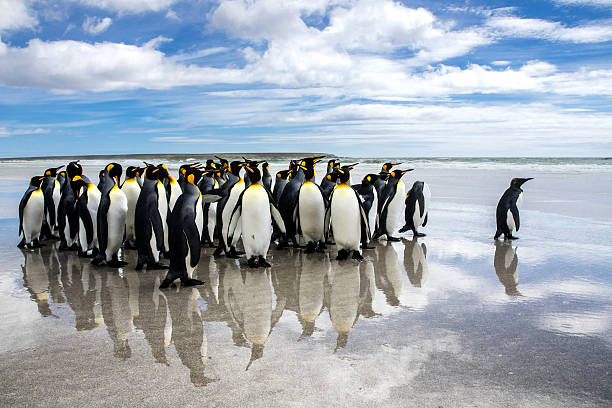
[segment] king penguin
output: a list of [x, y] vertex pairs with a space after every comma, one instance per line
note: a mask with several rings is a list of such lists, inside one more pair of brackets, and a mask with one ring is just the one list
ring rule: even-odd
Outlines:
[[263, 186], [267, 188], [271, 193], [272, 191], [272, 177], [270, 173], [269, 164], [268, 162], [263, 162], [262, 164], [262, 168], [263, 172], [262, 179]]
[[386, 185], [379, 199], [379, 203], [382, 202], [380, 209], [379, 228], [374, 238], [378, 238], [385, 234], [388, 241], [398, 241], [401, 239], [393, 236], [397, 230], [400, 223], [401, 215], [403, 209], [405, 197], [405, 188], [404, 184], [401, 180], [402, 175], [414, 169], [407, 170], [395, 170], [391, 172]]
[[[160, 252], [164, 251], [164, 221], [159, 209], [160, 204], [167, 203], [162, 183], [166, 176], [167, 172], [162, 168], [152, 166], [147, 168], [141, 191], [136, 205], [135, 218], [136, 245], [138, 252], [138, 258], [136, 270], [141, 270], [146, 263], [148, 269], [162, 269], [166, 267], [158, 263]], [[161, 189], [157, 188], [161, 183]], [[160, 197], [160, 190], [162, 193]]]
[[510, 186], [501, 197], [496, 210], [497, 230], [493, 239], [497, 239], [503, 234], [505, 239], [517, 239], [519, 238], [512, 235], [514, 230], [518, 231], [520, 227], [519, 206], [520, 208], [523, 198], [523, 191], [521, 188], [522, 184], [534, 178], [513, 178], [511, 181]]
[[324, 193], [319, 185], [315, 183], [315, 165], [319, 160], [306, 159], [300, 164], [305, 176], [305, 180], [298, 193], [298, 200], [297, 205], [294, 211], [293, 220], [296, 232], [301, 233], [307, 245], [305, 253], [312, 253], [316, 250], [322, 252], [325, 248], [325, 230], [324, 223], [325, 213], [328, 206], [328, 200]]
[[65, 166], [61, 166], [45, 170], [44, 174], [45, 178], [41, 184], [41, 188], [43, 192], [44, 200], [44, 208], [43, 231], [46, 238], [60, 238], [55, 233], [57, 226], [57, 214], [61, 192], [61, 187], [59, 182], [56, 178], [58, 171]]
[[415, 237], [422, 237], [426, 235], [418, 232], [417, 228], [421, 226], [426, 226], [428, 219], [428, 212], [431, 193], [428, 185], [424, 182], [420, 181], [416, 181], [413, 185], [410, 191], [406, 194], [405, 203], [405, 225], [398, 231], [401, 233], [405, 232], [410, 229]]
[[20, 202], [19, 209], [19, 235], [23, 234], [23, 238], [17, 246], [21, 248], [28, 246], [32, 248], [36, 248], [40, 247], [39, 238], [42, 226], [44, 213], [44, 197], [40, 186], [45, 177], [41, 176], [31, 177], [29, 185]]
[[125, 248], [135, 249], [135, 212], [136, 206], [141, 189], [141, 185], [139, 181], [143, 169], [138, 167], [130, 166], [126, 170], [125, 179], [121, 187], [121, 189], [124, 193], [127, 199], [128, 210], [126, 215], [125, 232], [125, 239], [124, 244]]
[[92, 260], [92, 264], [98, 265], [105, 261], [107, 266], [116, 267], [126, 266], [126, 262], [119, 261], [118, 256], [118, 252], [123, 242], [125, 227], [125, 222], [128, 209], [128, 203], [126, 195], [119, 187], [122, 174], [122, 166], [117, 163], [110, 163], [105, 167], [106, 179], [104, 184], [105, 190], [101, 192], [101, 197], [97, 215], [98, 219], [98, 236], [99, 252], [97, 256]]
[[[232, 161], [228, 168], [228, 180], [224, 183], [219, 192], [222, 197], [217, 206], [217, 215], [216, 226], [219, 232], [219, 244], [214, 254], [216, 256], [220, 255], [224, 250], [226, 256], [230, 258], [238, 258], [239, 256], [235, 248], [228, 239], [228, 231], [232, 213], [241, 194], [245, 188], [245, 183], [239, 174], [241, 169], [246, 163], [238, 161]], [[240, 235], [239, 230], [236, 235]], [[241, 228], [239, 223], [238, 228]]]
[[230, 221], [228, 238], [234, 248], [241, 235], [249, 267], [271, 267], [265, 258], [270, 244], [272, 219], [275, 221], [282, 233], [286, 233], [285, 225], [282, 217], [274, 202], [270, 192], [261, 183], [261, 174], [258, 168], [254, 166], [245, 166], [251, 185], [242, 192], [235, 205]]
[[[378, 226], [378, 194], [376, 188], [374, 187], [375, 183], [379, 178], [379, 174], [368, 174], [362, 179], [361, 184], [352, 186], [360, 196], [362, 201], [362, 205], [368, 217], [368, 224], [371, 232], [377, 230]], [[362, 249], [373, 249], [368, 247]]]
[[286, 170], [282, 170], [276, 173], [275, 181], [273, 189], [273, 197], [277, 206], [280, 199], [282, 192], [288, 181], [291, 171], [290, 169]]
[[202, 205], [202, 195], [197, 185], [202, 174], [200, 170], [193, 168], [186, 170], [182, 193], [178, 198], [169, 219], [170, 264], [168, 273], [159, 288], [168, 288], [176, 279], [180, 279], [183, 286], [191, 286], [203, 284], [203, 282], [192, 278], [193, 272], [200, 259], [200, 244], [204, 221]]
[[73, 190], [77, 198], [76, 206], [79, 222], [79, 232], [78, 236], [79, 248], [78, 256], [93, 256], [97, 255], [98, 245], [98, 235], [97, 228], [98, 220], [97, 216], [101, 195], [96, 185], [87, 182], [80, 176], [75, 176], [70, 183]]
[[67, 250], [71, 249], [76, 250], [75, 242], [79, 227], [78, 213], [75, 206], [76, 200], [76, 196], [69, 182], [76, 176], [81, 176], [86, 183], [90, 183], [89, 179], [84, 176], [82, 167], [77, 160], [69, 163], [66, 167], [66, 181], [62, 187], [60, 201], [58, 208], [58, 227], [60, 234], [60, 250]]
[[365, 248], [370, 237], [370, 233], [367, 216], [363, 208], [357, 192], [348, 184], [350, 177], [350, 171], [341, 168], [334, 171], [340, 174], [338, 175], [339, 184], [332, 192], [330, 200], [330, 205], [327, 210], [325, 218], [326, 234], [327, 235], [330, 223], [334, 234], [334, 239], [338, 249], [337, 260], [345, 260], [352, 250], [352, 259], [362, 260], [363, 258], [359, 251], [360, 242]]
[[332, 179], [331, 175], [340, 163], [337, 159], [333, 159], [328, 161], [326, 174], [321, 181], [320, 185], [322, 190], [326, 197], [326, 198], [330, 198], [331, 193], [336, 186], [336, 181]]
[[170, 214], [173, 210], [176, 202], [178, 198], [182, 193], [182, 188], [179, 184], [169, 173], [167, 166], [165, 164], [161, 164], [168, 173], [165, 186], [166, 188], [168, 200], [168, 214]]

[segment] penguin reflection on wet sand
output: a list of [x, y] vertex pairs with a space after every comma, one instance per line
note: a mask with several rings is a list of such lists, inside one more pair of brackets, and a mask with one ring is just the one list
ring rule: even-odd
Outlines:
[[23, 274], [24, 287], [29, 291], [31, 299], [37, 304], [39, 313], [44, 317], [53, 316], [49, 303], [49, 277], [47, 272], [45, 263], [41, 254], [40, 249], [23, 251], [24, 258], [24, 264], [21, 266]]
[[515, 247], [513, 247], [509, 241], [496, 241], [495, 244], [494, 267], [499, 280], [505, 286], [505, 293], [509, 296], [522, 296], [517, 287], [519, 282], [517, 269], [518, 263], [518, 258]]
[[200, 297], [199, 292], [194, 288], [182, 288], [179, 290], [172, 290], [167, 293], [167, 300], [172, 322], [172, 340], [177, 353], [183, 365], [189, 369], [191, 382], [198, 387], [205, 386], [212, 382], [218, 381], [218, 379], [209, 378], [205, 374], [205, 369], [208, 361], [207, 342], [198, 301]]
[[494, 237], [496, 240], [503, 234], [505, 239], [517, 239], [519, 238], [512, 235], [514, 230], [518, 231], [520, 227], [520, 222], [519, 209], [522, 203], [523, 197], [523, 191], [521, 188], [522, 184], [534, 178], [513, 178], [511, 181], [510, 186], [503, 194], [497, 206], [496, 212], [497, 230]]
[[428, 267], [426, 259], [427, 253], [427, 249], [425, 243], [419, 243], [417, 238], [413, 238], [412, 240], [403, 239], [404, 247], [404, 266], [410, 282], [415, 287], [422, 287], [428, 275]]
[[37, 176], [31, 178], [30, 183], [20, 202], [19, 209], [19, 235], [23, 234], [23, 238], [17, 246], [21, 248], [27, 247], [36, 248], [42, 246], [39, 242], [40, 234], [42, 227], [44, 212], [44, 197], [40, 187], [44, 177]]
[[348, 341], [349, 333], [357, 320], [360, 300], [360, 263], [356, 262], [344, 262], [332, 261], [329, 282], [330, 287], [329, 292], [329, 302], [328, 306], [330, 319], [338, 334], [335, 351], [346, 346]]

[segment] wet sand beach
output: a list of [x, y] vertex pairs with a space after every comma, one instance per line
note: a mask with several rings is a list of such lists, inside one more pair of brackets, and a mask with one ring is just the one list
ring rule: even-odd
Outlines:
[[[17, 207], [29, 178], [56, 161], [0, 162], [0, 372], [0, 406], [132, 406], [392, 406], [447, 407], [464, 406], [603, 407], [612, 404], [612, 214], [612, 164], [585, 162], [540, 163], [515, 161], [498, 165], [479, 162], [408, 161], [399, 168], [414, 167], [403, 179], [408, 189], [416, 179], [427, 181], [433, 193], [426, 238], [414, 239], [411, 233], [402, 234], [402, 242], [380, 241], [364, 253], [365, 261], [336, 261], [333, 245], [323, 254], [308, 255], [297, 249], [277, 251], [272, 244], [268, 258], [272, 268], [251, 270], [233, 260], [213, 257], [211, 248], [203, 248], [196, 275], [207, 284], [194, 288], [157, 289], [165, 271], [135, 271], [136, 251], [123, 250], [124, 268], [95, 267], [72, 252], [59, 252], [55, 241], [41, 249], [23, 251], [17, 248]], [[496, 203], [512, 177], [535, 177], [523, 186], [525, 193], [518, 241], [494, 242]], [[380, 167], [381, 160], [364, 162], [355, 168], [353, 183]], [[84, 161], [85, 172], [93, 181], [106, 159]], [[271, 163], [273, 172], [285, 165], [280, 159]]]

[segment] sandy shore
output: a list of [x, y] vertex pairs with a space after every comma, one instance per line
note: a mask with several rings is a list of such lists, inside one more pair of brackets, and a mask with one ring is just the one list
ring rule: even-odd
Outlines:
[[299, 250], [269, 252], [272, 269], [250, 271], [229, 260], [213, 258], [205, 247], [196, 275], [208, 283], [201, 287], [160, 292], [156, 289], [161, 273], [134, 271], [135, 252], [123, 253], [129, 265], [123, 269], [95, 268], [72, 253], [58, 252], [53, 245], [27, 253], [15, 248], [17, 224], [13, 207], [22, 194], [27, 171], [4, 168], [2, 174], [19, 173], [19, 177], [0, 177], [0, 254], [3, 268], [0, 277], [1, 340], [0, 345], [0, 405], [40, 406], [113, 405], [149, 406], [173, 404], [180, 406], [446, 406], [609, 406], [612, 399], [612, 319], [612, 279], [609, 274], [612, 251], [609, 194], [610, 174], [545, 172], [525, 175], [537, 178], [524, 186], [526, 193], [519, 240], [511, 244], [493, 243], [495, 205], [513, 170], [417, 169], [405, 181], [428, 180], [434, 195], [426, 237], [415, 241], [409, 233], [401, 243], [379, 242], [374, 250], [365, 251], [365, 262], [336, 262], [333, 246], [327, 254], [307, 256]]

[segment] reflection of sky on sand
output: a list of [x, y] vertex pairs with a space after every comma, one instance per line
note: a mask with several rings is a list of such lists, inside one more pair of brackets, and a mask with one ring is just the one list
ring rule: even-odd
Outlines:
[[[18, 352], [27, 357], [32, 350], [51, 349], [63, 341], [75, 349], [86, 347], [100, 355], [108, 372], [134, 366], [133, 379], [143, 385], [153, 378], [158, 387], [167, 374], [191, 390], [204, 384], [210, 403], [234, 406], [257, 400], [255, 405], [284, 404], [320, 404], [322, 391], [326, 402], [340, 406], [354, 403], [392, 405], [421, 398], [422, 406], [434, 405], [451, 395], [466, 404], [491, 400], [501, 404], [554, 405], [584, 402], [571, 396], [586, 386], [585, 396], [611, 392], [604, 382], [605, 363], [585, 371], [593, 359], [609, 361], [612, 286], [607, 272], [612, 255], [610, 238], [601, 235], [602, 223], [572, 219], [552, 220], [526, 212], [518, 241], [493, 243], [490, 226], [478, 207], [465, 207], [459, 220], [443, 205], [436, 206], [426, 236], [415, 241], [409, 233], [400, 243], [380, 242], [364, 254], [365, 262], [336, 262], [334, 247], [327, 254], [304, 255], [301, 250], [270, 251], [271, 269], [257, 270], [242, 268], [233, 260], [210, 258], [210, 249], [204, 249], [196, 275], [208, 283], [200, 288], [157, 290], [162, 272], [134, 272], [134, 252], [125, 252], [129, 266], [119, 269], [96, 268], [74, 254], [54, 251], [54, 246], [23, 253], [7, 243], [0, 248], [8, 272], [0, 277], [0, 307], [4, 314], [2, 352]], [[0, 222], [0, 234], [13, 233], [15, 220]], [[570, 369], [590, 381], [562, 377]], [[168, 392], [183, 403], [178, 392]], [[581, 232], [586, 238], [574, 243]], [[574, 230], [573, 238], [562, 235]]]

